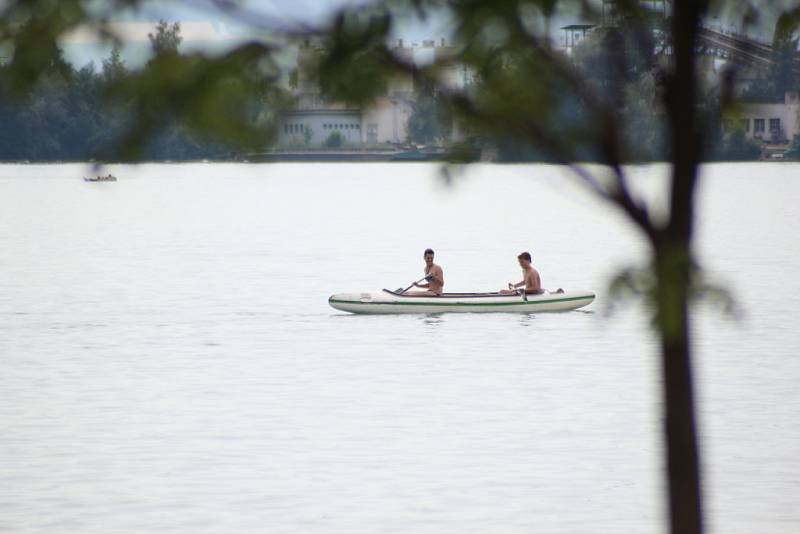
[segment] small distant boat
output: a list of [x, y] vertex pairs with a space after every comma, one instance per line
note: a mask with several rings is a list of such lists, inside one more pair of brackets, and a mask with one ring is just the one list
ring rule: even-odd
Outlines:
[[374, 314], [468, 312], [474, 313], [497, 312], [523, 312], [528, 313], [566, 311], [580, 308], [589, 304], [595, 299], [595, 293], [591, 291], [578, 291], [544, 292], [540, 294], [518, 294], [508, 295], [496, 293], [445, 293], [440, 296], [426, 296], [410, 295], [385, 289], [381, 292], [368, 292], [331, 295], [328, 303], [335, 309], [353, 313]]
[[84, 181], [89, 182], [113, 182], [117, 181], [117, 178], [111, 174], [106, 175], [108, 176], [101, 176], [99, 175], [95, 177], [83, 177]]

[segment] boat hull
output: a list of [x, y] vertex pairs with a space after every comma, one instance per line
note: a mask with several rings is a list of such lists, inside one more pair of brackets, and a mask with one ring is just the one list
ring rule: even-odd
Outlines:
[[436, 297], [400, 295], [385, 289], [383, 292], [346, 293], [332, 295], [329, 299], [329, 305], [338, 310], [358, 314], [449, 313], [453, 312], [470, 313], [504, 312], [525, 313], [553, 312], [574, 310], [590, 304], [596, 297], [593, 291], [573, 291], [561, 293], [545, 293], [537, 295], [502, 295], [494, 293], [451, 293]]

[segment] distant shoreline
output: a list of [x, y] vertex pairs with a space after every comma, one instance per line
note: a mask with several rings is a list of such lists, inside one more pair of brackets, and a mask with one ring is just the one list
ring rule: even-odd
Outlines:
[[[447, 154], [425, 155], [393, 153], [347, 152], [275, 152], [277, 153], [254, 154], [225, 158], [211, 158], [176, 160], [165, 159], [161, 160], [120, 161], [116, 160], [101, 161], [85, 160], [0, 160], [0, 165], [56, 165], [81, 164], [93, 166], [155, 164], [172, 165], [206, 163], [231, 163], [252, 164], [277, 163], [444, 163], [451, 161], [463, 164], [488, 163], [501, 165], [530, 164], [561, 165], [551, 161], [522, 160], [504, 161], [469, 158], [448, 159]], [[800, 158], [782, 158], [780, 159], [733, 160], [704, 160], [701, 164], [726, 163], [800, 163]], [[622, 164], [633, 166], [657, 164], [669, 164], [669, 161], [631, 161]], [[574, 163], [590, 165], [601, 164], [597, 162], [586, 161]]]

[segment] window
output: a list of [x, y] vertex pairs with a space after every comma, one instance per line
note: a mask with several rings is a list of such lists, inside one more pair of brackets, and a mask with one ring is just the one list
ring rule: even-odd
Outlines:
[[741, 124], [742, 130], [746, 133], [750, 131], [750, 119], [746, 118], [741, 120]]
[[761, 118], [757, 118], [756, 120], [755, 118], [753, 123], [754, 129], [754, 134], [759, 135], [757, 134], [762, 134], [765, 130], [765, 119]]
[[377, 123], [372, 123], [367, 125], [367, 142], [372, 143], [377, 143], [378, 139], [378, 127]]
[[780, 118], [773, 118], [769, 119], [769, 131], [775, 133], [780, 131]]

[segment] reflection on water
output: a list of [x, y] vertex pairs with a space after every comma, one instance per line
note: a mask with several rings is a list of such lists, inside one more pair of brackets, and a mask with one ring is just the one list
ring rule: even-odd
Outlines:
[[444, 313], [430, 313], [417, 316], [427, 326], [431, 326], [436, 327], [444, 323]]
[[[641, 262], [647, 249], [639, 236], [606, 206], [577, 191], [554, 166], [476, 167], [452, 188], [442, 188], [430, 165], [153, 165], [109, 168], [120, 180], [101, 188], [82, 182], [83, 165], [0, 166], [0, 403], [0, 530], [37, 533], [184, 532], [423, 533], [660, 532], [663, 528], [660, 369], [646, 311], [627, 302], [610, 320], [604, 314], [606, 282], [622, 266]], [[787, 532], [798, 523], [800, 368], [798, 329], [800, 246], [794, 231], [800, 194], [795, 165], [717, 166], [705, 171], [699, 207], [698, 253], [709, 272], [734, 288], [748, 314], [742, 327], [702, 309], [694, 328], [710, 531], [723, 533]], [[326, 304], [329, 294], [392, 287], [422, 272], [421, 250], [434, 248], [450, 291], [492, 290], [520, 276], [516, 254], [529, 249], [545, 286], [597, 290], [599, 299], [587, 309], [553, 314], [457, 314], [358, 316], [335, 311]], [[632, 184], [646, 198], [659, 168], [636, 167]], [[532, 209], [510, 209], [504, 200], [527, 190], [536, 192]], [[409, 190], [419, 193], [402, 207], [386, 199], [405, 198]], [[746, 199], [748, 210], [731, 210]]]

